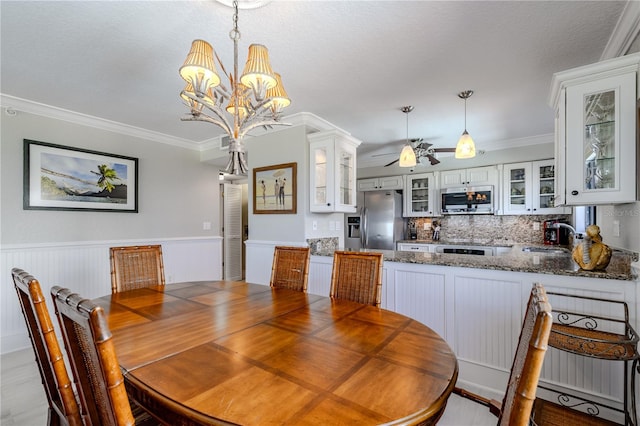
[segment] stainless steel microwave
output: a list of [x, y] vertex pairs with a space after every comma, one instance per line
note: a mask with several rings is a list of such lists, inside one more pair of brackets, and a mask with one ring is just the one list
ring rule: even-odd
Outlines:
[[494, 186], [482, 186], [441, 189], [441, 206], [442, 214], [494, 214]]

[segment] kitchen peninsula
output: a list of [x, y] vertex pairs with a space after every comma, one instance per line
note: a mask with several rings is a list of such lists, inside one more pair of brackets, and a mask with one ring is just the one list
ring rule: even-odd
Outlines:
[[[459, 381], [461, 385], [479, 386], [484, 396], [500, 399], [505, 388], [528, 296], [532, 283], [541, 282], [547, 290], [624, 301], [628, 304], [631, 323], [638, 330], [638, 276], [632, 265], [638, 259], [634, 253], [616, 250], [606, 271], [597, 273], [578, 270], [569, 252], [522, 251], [523, 247], [531, 245], [515, 244], [496, 256], [483, 256], [421, 252], [384, 251], [382, 307], [400, 313], [417, 320], [430, 327], [445, 339], [455, 352], [460, 364]], [[554, 349], [548, 349], [540, 382], [564, 390], [619, 407], [622, 403], [623, 380], [621, 364], [590, 359], [579, 359], [574, 355]], [[331, 276], [333, 250], [329, 245], [310, 241], [312, 252], [308, 292], [315, 294], [327, 294]], [[598, 379], [584, 380], [589, 377]]]

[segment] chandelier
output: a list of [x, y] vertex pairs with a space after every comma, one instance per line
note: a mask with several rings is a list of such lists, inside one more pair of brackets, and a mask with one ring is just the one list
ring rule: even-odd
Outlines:
[[[228, 34], [234, 45], [234, 65], [233, 74], [229, 74], [210, 44], [202, 40], [194, 40], [184, 63], [179, 71], [180, 75], [186, 82], [186, 86], [180, 95], [190, 112], [180, 120], [187, 121], [205, 121], [221, 127], [230, 137], [229, 148], [229, 158], [225, 172], [236, 175], [245, 175], [248, 171], [243, 138], [250, 131], [258, 127], [270, 128], [274, 125], [289, 125], [280, 121], [282, 109], [290, 105], [290, 100], [282, 84], [280, 75], [272, 71], [267, 49], [264, 45], [250, 44], [248, 57], [242, 75], [238, 79], [238, 42], [240, 38], [238, 27], [238, 1], [234, 0], [233, 29]], [[224, 86], [216, 68], [216, 61], [229, 82], [229, 90]]]

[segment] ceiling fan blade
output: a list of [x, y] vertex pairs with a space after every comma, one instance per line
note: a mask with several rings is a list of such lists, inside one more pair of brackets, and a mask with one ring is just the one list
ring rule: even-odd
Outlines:
[[433, 151], [436, 152], [455, 152], [456, 150], [456, 148], [434, 148]]
[[374, 154], [370, 156], [372, 157], [378, 157], [392, 155], [400, 155], [397, 153], [384, 153], [380, 154]]
[[435, 165], [440, 163], [441, 162], [432, 155], [431, 154], [427, 154], [427, 156], [431, 164], [431, 165]]
[[392, 165], [400, 160], [398, 159], [395, 160], [389, 163], [384, 166], [385, 167]]

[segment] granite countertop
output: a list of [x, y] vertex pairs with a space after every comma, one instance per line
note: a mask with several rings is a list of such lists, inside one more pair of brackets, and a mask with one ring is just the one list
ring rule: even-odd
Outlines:
[[[570, 253], [552, 253], [526, 252], [521, 249], [526, 245], [514, 244], [508, 252], [494, 256], [485, 256], [401, 251], [379, 250], [361, 250], [381, 252], [384, 254], [384, 261], [391, 262], [435, 265], [521, 272], [537, 273], [557, 275], [579, 276], [593, 278], [624, 280], [632, 281], [637, 279], [630, 265], [635, 260], [633, 253], [614, 249], [611, 260], [605, 271], [596, 272], [581, 270], [572, 259]], [[319, 251], [312, 250], [312, 255], [321, 256], [333, 256], [333, 250]], [[453, 244], [450, 242], [440, 241], [436, 244]], [[462, 245], [483, 245], [474, 243], [466, 243]], [[411, 240], [407, 242], [418, 243], [418, 240]]]

